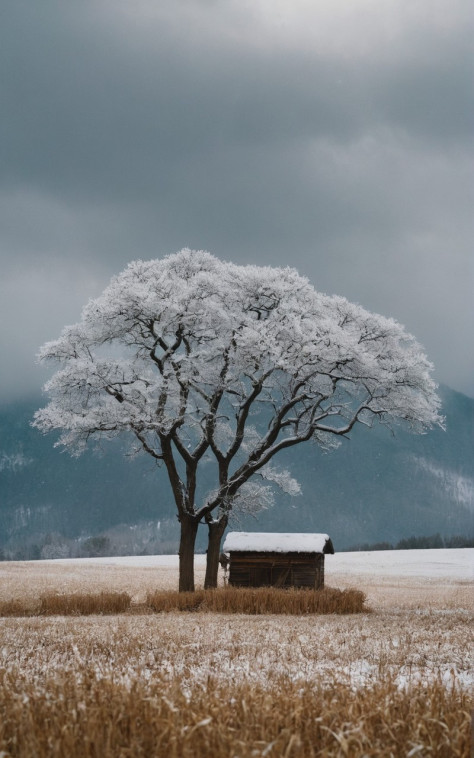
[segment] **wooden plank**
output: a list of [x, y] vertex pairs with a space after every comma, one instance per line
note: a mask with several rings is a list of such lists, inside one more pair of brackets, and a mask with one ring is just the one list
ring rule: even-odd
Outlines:
[[324, 586], [324, 555], [320, 554], [284, 553], [249, 553], [239, 552], [230, 552], [230, 560], [229, 583], [235, 586], [256, 586], [306, 587], [318, 589]]

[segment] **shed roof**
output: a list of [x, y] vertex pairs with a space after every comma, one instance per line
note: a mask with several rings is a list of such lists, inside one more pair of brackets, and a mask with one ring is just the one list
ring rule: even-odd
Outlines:
[[334, 552], [331, 542], [327, 534], [289, 533], [264, 533], [228, 532], [223, 547], [223, 552], [276, 552], [287, 553], [291, 552], [302, 553], [313, 553]]

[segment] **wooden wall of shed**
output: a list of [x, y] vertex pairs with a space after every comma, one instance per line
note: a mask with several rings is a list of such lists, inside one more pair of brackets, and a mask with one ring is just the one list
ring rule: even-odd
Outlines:
[[319, 589], [324, 586], [324, 555], [317, 553], [276, 553], [254, 552], [236, 552], [230, 551], [229, 584], [236, 586], [257, 587], [261, 586], [304, 587]]

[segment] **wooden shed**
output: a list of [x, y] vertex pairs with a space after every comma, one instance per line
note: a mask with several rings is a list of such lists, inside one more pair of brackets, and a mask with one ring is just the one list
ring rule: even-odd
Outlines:
[[319, 589], [324, 586], [324, 564], [325, 554], [333, 554], [334, 550], [331, 540], [327, 534], [286, 533], [262, 533], [230, 532], [226, 537], [223, 548], [224, 553], [229, 555], [229, 584], [244, 587], [274, 586], [279, 587], [304, 587]]

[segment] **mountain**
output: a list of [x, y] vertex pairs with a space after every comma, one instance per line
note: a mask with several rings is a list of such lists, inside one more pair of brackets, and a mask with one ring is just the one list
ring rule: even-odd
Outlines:
[[[293, 474], [303, 485], [302, 505], [292, 498], [299, 512], [299, 523], [309, 530], [328, 532], [340, 548], [366, 543], [385, 541], [393, 543], [412, 535], [431, 535], [439, 532], [442, 536], [474, 535], [474, 400], [443, 386], [440, 391], [447, 430], [435, 429], [424, 435], [412, 435], [398, 427], [394, 435], [380, 425], [370, 430], [361, 426], [334, 452], [318, 455], [307, 449], [298, 453], [294, 448], [289, 466]], [[274, 510], [283, 530], [291, 528], [290, 511], [279, 503]]]
[[[302, 494], [296, 497], [277, 494], [275, 505], [257, 516], [243, 518], [233, 527], [257, 531], [313, 531], [330, 533], [337, 550], [359, 544], [385, 541], [394, 542], [406, 537], [439, 533], [446, 537], [456, 534], [472, 535], [474, 531], [474, 400], [446, 387], [440, 387], [447, 430], [436, 429], [424, 435], [411, 435], [399, 427], [394, 435], [380, 425], [371, 430], [360, 427], [332, 453], [323, 453], [313, 444], [297, 446], [274, 461], [291, 472], [301, 484]], [[69, 539], [110, 532], [121, 524], [145, 531], [147, 523], [156, 532], [157, 521], [167, 523], [177, 535], [177, 523], [166, 473], [147, 457], [126, 458], [120, 441], [105, 442], [101, 453], [88, 452], [76, 459], [54, 448], [54, 436], [44, 437], [30, 426], [34, 411], [43, 404], [40, 399], [0, 406], [0, 546], [29, 544], [55, 532]], [[198, 544], [202, 550], [205, 544], [204, 530]]]

